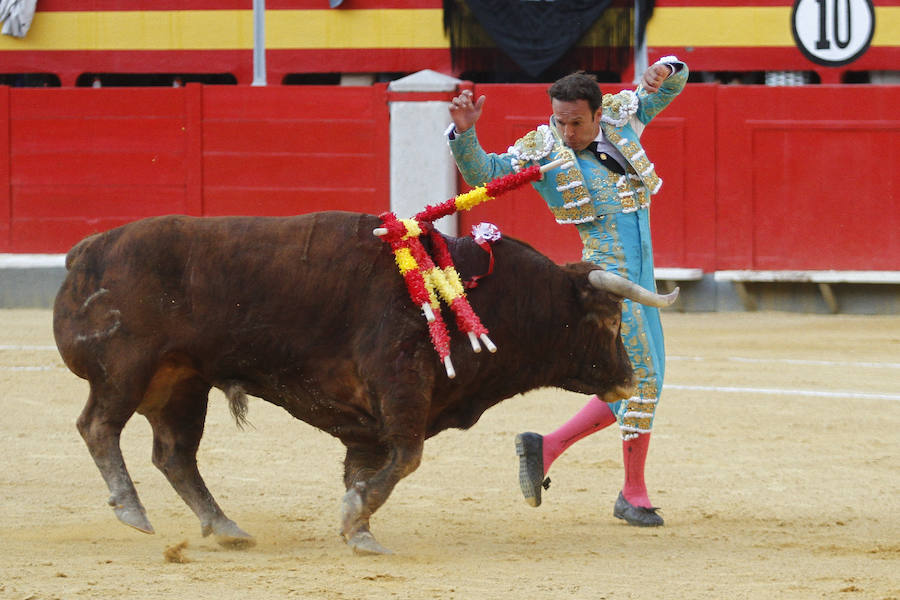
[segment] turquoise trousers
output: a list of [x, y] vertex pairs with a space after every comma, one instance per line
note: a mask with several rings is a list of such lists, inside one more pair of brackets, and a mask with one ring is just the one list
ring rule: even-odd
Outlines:
[[[621, 335], [626, 351], [633, 366], [638, 386], [634, 397], [609, 404], [616, 416], [624, 439], [631, 439], [642, 433], [649, 433], [652, 429], [655, 411], [663, 384], [665, 365], [664, 339], [658, 309], [626, 300], [623, 304]], [[615, 213], [598, 216], [594, 222], [577, 225], [584, 246], [583, 259], [624, 277], [652, 291], [656, 291], [654, 272], [649, 207], [628, 213]]]

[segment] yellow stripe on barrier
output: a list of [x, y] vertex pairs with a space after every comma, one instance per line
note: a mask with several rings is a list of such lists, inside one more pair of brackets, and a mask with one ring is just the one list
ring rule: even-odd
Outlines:
[[267, 47], [273, 49], [290, 49], [294, 48], [315, 49], [392, 48], [449, 48], [449, 40], [444, 36], [442, 21], [444, 12], [440, 9], [383, 9], [379, 10], [290, 10], [268, 11], [266, 22], [266, 32]]
[[[188, 10], [184, 11], [125, 11], [37, 12], [30, 31], [24, 39], [0, 35], [0, 50], [38, 51], [43, 50], [248, 50], [253, 48], [253, 16], [251, 10]], [[442, 9], [394, 9], [324, 10], [268, 10], [266, 16], [266, 46], [270, 49], [313, 50], [317, 49], [450, 48], [442, 26]], [[794, 45], [790, 23], [790, 6], [776, 7], [657, 7], [648, 26], [647, 38], [649, 46], [676, 47], [782, 47]], [[900, 46], [900, 6], [875, 6], [876, 28], [872, 46]]]
[[[196, 11], [143, 11], [37, 12], [30, 30], [24, 40], [0, 35], [0, 50], [198, 50], [253, 49], [253, 13], [248, 10], [200, 10]], [[269, 10], [266, 15], [266, 46], [270, 49], [355, 49], [378, 48], [450, 48], [443, 32], [442, 11], [438, 9], [385, 9], [381, 10]]]
[[647, 30], [648, 45], [669, 47], [676, 46], [724, 47], [771, 46], [794, 46], [791, 30], [791, 7], [779, 7], [659, 7], [655, 9]]
[[251, 11], [227, 10], [200, 10], [191, 11], [36, 12], [30, 32], [22, 39], [0, 36], [0, 50], [208, 50], [253, 49], [253, 24]]
[[900, 6], [875, 6], [875, 31], [872, 42], [872, 46], [900, 46]]
[[[777, 7], [657, 7], [648, 25], [647, 38], [649, 46], [674, 47], [782, 47], [795, 45], [791, 30], [791, 6]], [[900, 6], [875, 6], [876, 31], [871, 46], [900, 46]]]

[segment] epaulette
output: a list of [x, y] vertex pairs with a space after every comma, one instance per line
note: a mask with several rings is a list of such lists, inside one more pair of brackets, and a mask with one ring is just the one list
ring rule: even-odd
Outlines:
[[552, 151], [554, 144], [554, 139], [551, 129], [546, 125], [541, 125], [537, 129], [530, 132], [516, 141], [513, 145], [508, 148], [507, 152], [513, 156], [516, 162], [523, 164], [534, 161], [535, 162], [548, 156]]
[[631, 90], [624, 90], [616, 94], [604, 94], [602, 101], [602, 121], [610, 124], [616, 127], [623, 127], [636, 113], [638, 108], [639, 102], [637, 94]]

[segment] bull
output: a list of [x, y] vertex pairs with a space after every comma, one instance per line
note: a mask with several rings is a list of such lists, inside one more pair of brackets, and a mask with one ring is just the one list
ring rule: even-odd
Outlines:
[[[200, 476], [195, 456], [203, 433], [210, 389], [221, 388], [239, 425], [246, 417], [247, 395], [261, 398], [339, 439], [346, 447], [339, 529], [348, 546], [360, 553], [387, 553], [370, 532], [370, 517], [385, 502], [397, 483], [420, 465], [424, 440], [448, 428], [469, 429], [487, 409], [507, 398], [537, 388], [553, 386], [614, 401], [630, 394], [634, 377], [619, 335], [622, 297], [661, 307], [673, 302], [677, 293], [659, 296], [585, 262], [559, 266], [524, 242], [506, 237], [494, 244], [495, 270], [467, 295], [498, 348], [495, 354], [474, 354], [466, 339], [449, 322], [456, 376], [450, 380], [430, 341], [426, 321], [411, 301], [388, 246], [372, 234], [381, 222], [376, 216], [334, 211], [285, 218], [164, 216], [142, 220], [81, 240], [66, 256], [67, 275], [54, 302], [53, 328], [58, 349], [69, 370], [89, 382], [89, 397], [76, 425], [108, 487], [114, 514], [124, 523], [146, 533], [154, 533], [119, 449], [121, 430], [136, 411], [149, 421], [153, 434], [152, 461], [201, 522], [202, 532], [226, 546], [251, 546], [255, 539], [225, 515]], [[471, 238], [445, 238], [462, 277], [485, 274], [489, 256]]]

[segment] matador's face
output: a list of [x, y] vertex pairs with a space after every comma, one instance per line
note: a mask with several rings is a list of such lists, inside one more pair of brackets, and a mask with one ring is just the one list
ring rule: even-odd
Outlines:
[[590, 142], [594, 141], [599, 132], [602, 107], [592, 112], [587, 100], [581, 99], [574, 101], [564, 101], [552, 98], [551, 104], [557, 129], [563, 138], [565, 144], [577, 152], [585, 149]]

